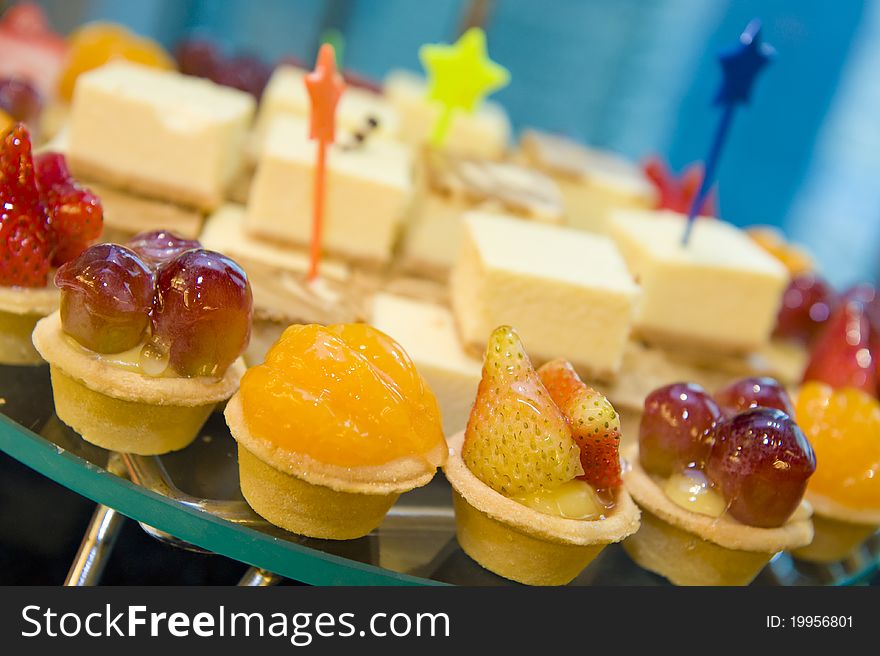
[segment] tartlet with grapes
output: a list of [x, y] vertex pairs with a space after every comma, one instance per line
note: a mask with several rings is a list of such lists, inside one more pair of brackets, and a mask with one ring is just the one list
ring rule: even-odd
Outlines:
[[775, 553], [807, 545], [813, 537], [810, 506], [803, 499], [808, 480], [817, 466], [812, 447], [794, 420], [791, 401], [785, 389], [772, 378], [750, 378], [737, 381], [712, 396], [698, 385], [681, 383], [658, 388], [646, 400], [637, 444], [624, 451], [632, 466], [625, 476], [625, 486], [642, 510], [642, 528], [622, 545], [636, 563], [678, 585], [745, 585], [752, 581]]
[[100, 235], [102, 230], [102, 209], [100, 201], [90, 191], [79, 186], [70, 175], [64, 157], [51, 151], [33, 158], [29, 133], [22, 124], [17, 124], [4, 134], [0, 143], [0, 363], [19, 365], [39, 364], [43, 361], [31, 343], [31, 333], [39, 319], [57, 310], [59, 302], [58, 290], [49, 283], [51, 270], [75, 257]]
[[452, 487], [459, 545], [468, 555], [485, 568], [505, 578], [531, 585], [560, 585], [570, 582], [607, 546], [637, 532], [640, 512], [622, 485], [621, 476], [619, 417], [607, 399], [581, 381], [570, 362], [554, 359], [535, 371], [516, 332], [512, 327], [501, 326], [490, 337], [476, 399], [465, 431], [449, 439], [450, 455], [444, 471]]
[[288, 327], [260, 365], [248, 369], [237, 392], [224, 409], [227, 423], [238, 446], [241, 491], [250, 506], [270, 523], [306, 537], [341, 540], [362, 537], [377, 527], [400, 494], [429, 483], [446, 459], [447, 452], [436, 398], [402, 347], [384, 333], [366, 324], [306, 325], [295, 324]]
[[245, 370], [240, 356], [249, 341], [253, 300], [247, 277], [236, 263], [220, 254], [200, 248], [198, 243], [163, 231], [137, 235], [127, 246], [106, 243], [92, 246], [57, 270], [55, 281], [61, 292], [61, 310], [39, 321], [33, 333], [33, 345], [49, 363], [57, 417], [91, 443], [115, 451], [147, 455], [166, 453], [187, 447], [216, 406], [233, 395]]
[[816, 450], [818, 464], [807, 488], [806, 497], [814, 509], [815, 538], [811, 544], [795, 551], [796, 558], [814, 562], [827, 563], [846, 559], [880, 527], [880, 402], [878, 398], [878, 368], [880, 364], [880, 300], [874, 287], [862, 285], [843, 295], [814, 344], [803, 382], [797, 393], [795, 408], [798, 421]]

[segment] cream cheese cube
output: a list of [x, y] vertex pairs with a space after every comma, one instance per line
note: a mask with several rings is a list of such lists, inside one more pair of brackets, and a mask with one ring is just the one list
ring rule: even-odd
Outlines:
[[[275, 69], [261, 99], [254, 130], [254, 140], [252, 154], [256, 159], [264, 144], [271, 124], [279, 116], [292, 116], [309, 117], [311, 103], [303, 80], [308, 71], [285, 64]], [[336, 113], [337, 142], [343, 143], [352, 138], [353, 133], [363, 130], [371, 117], [378, 122], [374, 135], [393, 139], [398, 135], [399, 123], [397, 112], [390, 103], [380, 95], [363, 89], [348, 86], [339, 101]]]
[[571, 229], [525, 221], [502, 215], [471, 211], [465, 216], [463, 245], [450, 279], [452, 304], [461, 336], [468, 345], [483, 348], [491, 331], [499, 325], [509, 324], [519, 332], [529, 353], [539, 362], [564, 357], [589, 376], [606, 379], [613, 377], [620, 367], [636, 308], [639, 291], [615, 245], [609, 238]]
[[[369, 139], [356, 149], [333, 144], [328, 151], [325, 209], [322, 246], [327, 252], [373, 264], [383, 264], [389, 260], [399, 228], [413, 196], [411, 149], [401, 144], [379, 139]], [[273, 122], [254, 177], [247, 208], [246, 227], [251, 234], [301, 245], [309, 245], [312, 236], [313, 180], [317, 143], [308, 139], [308, 123], [302, 118], [283, 116]]]
[[538, 171], [514, 163], [466, 157], [425, 149], [417, 164], [417, 194], [401, 246], [399, 261], [402, 267], [423, 276], [446, 279], [460, 248], [462, 215], [469, 210], [498, 211], [524, 219], [550, 223], [563, 223], [562, 197], [557, 186], [551, 178]]
[[631, 271], [642, 287], [643, 295], [636, 323], [638, 333], [650, 341], [693, 349], [745, 352], [760, 348], [769, 340], [788, 279], [785, 267], [751, 240], [745, 233], [729, 223], [707, 218], [697, 219], [687, 247], [682, 244], [687, 217], [674, 212], [618, 211], [611, 220], [611, 232]]
[[75, 174], [156, 198], [208, 210], [219, 206], [224, 199], [226, 190], [242, 165], [245, 138], [254, 113], [255, 102], [249, 94], [201, 79], [169, 71], [161, 71], [122, 61], [115, 61], [79, 76], [69, 118], [68, 153]]
[[[511, 132], [510, 122], [506, 112], [498, 103], [486, 101], [473, 113], [455, 111], [443, 149], [458, 154], [499, 160], [505, 156]], [[399, 115], [399, 134], [401, 139], [417, 146], [427, 143], [440, 112], [439, 105], [428, 100], [426, 83], [420, 76], [404, 71], [393, 71], [385, 80], [384, 93]]]
[[637, 166], [616, 153], [591, 148], [559, 136], [526, 130], [521, 139], [521, 154], [528, 164], [552, 176], [556, 181], [563, 195], [567, 224], [577, 228], [603, 234], [607, 233], [609, 217], [616, 209], [649, 209], [655, 206], [657, 199], [657, 192], [652, 184]]
[[482, 362], [466, 353], [458, 339], [452, 314], [448, 309], [440, 305], [386, 293], [379, 293], [373, 298], [372, 305], [371, 324], [397, 341], [409, 355], [437, 398], [442, 414], [444, 433], [449, 436], [463, 430], [466, 426], [481, 377]]

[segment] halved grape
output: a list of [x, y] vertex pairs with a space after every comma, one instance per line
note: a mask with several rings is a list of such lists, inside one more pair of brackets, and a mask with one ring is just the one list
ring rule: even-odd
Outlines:
[[811, 342], [828, 319], [836, 302], [834, 291], [824, 279], [813, 273], [804, 273], [793, 277], [783, 296], [782, 305], [779, 311], [775, 332], [776, 336], [794, 340], [807, 344]]
[[739, 380], [716, 393], [714, 397], [724, 412], [730, 416], [754, 407], [776, 408], [794, 417], [793, 405], [787, 391], [777, 380], [767, 377], [752, 377]]
[[74, 259], [59, 268], [55, 277], [55, 283], [61, 290], [61, 317], [63, 330], [86, 348], [101, 353], [118, 353], [137, 346], [142, 340], [148, 327], [154, 292], [154, 275], [132, 250], [115, 244], [98, 244], [87, 249]]
[[234, 261], [218, 253], [202, 249], [187, 250], [158, 270], [155, 307], [152, 317], [153, 341], [169, 350], [169, 363], [175, 371], [184, 376], [222, 376], [228, 367], [245, 349], [250, 337], [252, 313], [252, 293], [245, 273]]
[[661, 476], [668, 476], [686, 467], [692, 466], [701, 467], [708, 455], [712, 430], [723, 414], [715, 400], [701, 387], [694, 384], [677, 383], [657, 389], [646, 398], [640, 425], [639, 444], [639, 461], [646, 471]]
[[16, 121], [33, 124], [38, 119], [42, 106], [42, 99], [36, 88], [28, 81], [21, 78], [16, 77], [0, 79], [0, 108]]
[[706, 474], [728, 502], [728, 511], [736, 520], [751, 526], [770, 528], [783, 525], [797, 508], [801, 501], [809, 478], [815, 470], [816, 462], [812, 447], [801, 430], [788, 414], [776, 409], [754, 408], [721, 422], [715, 429], [715, 439], [706, 464]]
[[171, 231], [162, 230], [139, 233], [130, 239], [127, 246], [135, 252], [150, 266], [155, 269], [163, 264], [172, 260], [185, 251], [202, 247], [198, 241], [184, 238]]

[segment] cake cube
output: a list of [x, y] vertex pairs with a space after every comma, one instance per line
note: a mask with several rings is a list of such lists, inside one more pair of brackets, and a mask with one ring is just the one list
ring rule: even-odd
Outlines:
[[[293, 116], [308, 117], [310, 112], [310, 102], [303, 78], [309, 72], [291, 65], [282, 65], [275, 69], [261, 99], [256, 120], [251, 154], [256, 159], [266, 139], [271, 124], [277, 116]], [[354, 133], [364, 130], [369, 120], [375, 120], [374, 136], [393, 138], [397, 136], [399, 123], [397, 113], [390, 103], [379, 94], [360, 88], [348, 86], [339, 101], [336, 112], [337, 140], [343, 143], [353, 138]]]
[[762, 347], [769, 340], [788, 279], [785, 267], [751, 240], [745, 233], [729, 223], [709, 218], [698, 218], [687, 246], [682, 244], [687, 217], [670, 211], [621, 211], [612, 218], [611, 232], [633, 275], [642, 287], [643, 295], [636, 321], [637, 332], [648, 341], [679, 346], [687, 350], [700, 349], [735, 352], [747, 352]]
[[[325, 210], [322, 240], [325, 251], [374, 265], [383, 264], [389, 260], [398, 231], [413, 196], [412, 155], [409, 147], [389, 140], [369, 139], [355, 148], [336, 143], [328, 149]], [[313, 180], [317, 143], [308, 139], [308, 125], [304, 118], [280, 116], [271, 124], [266, 145], [261, 154], [248, 200], [246, 227], [251, 234], [304, 246], [310, 243], [312, 231]]]
[[[506, 112], [498, 103], [486, 101], [473, 113], [458, 111], [454, 113], [443, 148], [449, 152], [491, 159], [500, 159], [505, 156], [511, 132], [510, 122]], [[385, 80], [384, 93], [398, 114], [400, 138], [416, 146], [427, 143], [441, 110], [438, 104], [427, 99], [427, 84], [423, 78], [408, 72], [394, 70]]]
[[242, 166], [245, 138], [254, 112], [255, 102], [249, 94], [204, 80], [170, 71], [162, 71], [122, 61], [115, 61], [80, 76], [75, 89], [69, 122], [69, 160], [75, 174], [151, 197], [209, 210], [221, 205], [227, 188]]
[[403, 241], [400, 261], [403, 268], [429, 277], [446, 278], [460, 247], [463, 215], [466, 211], [480, 209], [502, 212], [525, 219], [549, 223], [561, 223], [563, 219], [562, 197], [554, 181], [538, 171], [513, 163], [458, 156], [424, 148], [417, 164], [417, 195]]
[[526, 130], [521, 139], [521, 156], [526, 163], [552, 176], [558, 184], [563, 195], [567, 223], [573, 227], [602, 234], [607, 233], [609, 216], [615, 209], [647, 209], [655, 207], [657, 200], [657, 192], [652, 184], [637, 166], [617, 154], [587, 147], [565, 138], [532, 130]]
[[524, 221], [503, 215], [471, 211], [465, 216], [463, 244], [450, 278], [452, 304], [460, 334], [467, 345], [483, 348], [491, 331], [499, 325], [507, 324], [517, 328], [531, 356], [539, 361], [565, 357], [589, 377], [611, 379], [619, 369], [635, 313], [639, 291], [614, 243], [607, 237], [567, 228]]
[[442, 414], [444, 433], [449, 436], [465, 429], [481, 377], [482, 362], [466, 353], [458, 339], [452, 314], [446, 307], [393, 294], [379, 293], [373, 299], [370, 323], [396, 340], [409, 355], [437, 398]]

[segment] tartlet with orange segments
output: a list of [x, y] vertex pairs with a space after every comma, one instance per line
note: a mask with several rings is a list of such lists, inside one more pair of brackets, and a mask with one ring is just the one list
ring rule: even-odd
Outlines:
[[365, 324], [291, 325], [269, 351], [263, 364], [247, 370], [239, 391], [229, 402], [224, 415], [238, 446], [241, 491], [252, 508], [271, 523], [301, 535], [327, 539], [350, 539], [361, 537], [377, 527], [400, 494], [428, 483], [446, 460], [447, 451], [436, 399], [404, 350], [392, 338]]

